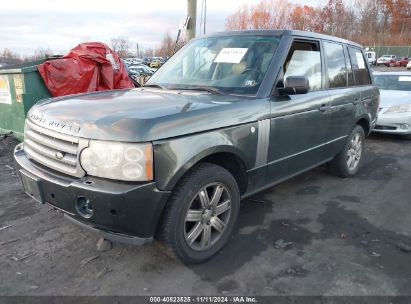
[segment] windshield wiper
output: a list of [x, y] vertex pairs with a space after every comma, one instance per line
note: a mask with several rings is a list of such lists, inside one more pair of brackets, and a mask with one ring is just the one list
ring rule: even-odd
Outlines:
[[151, 84], [147, 84], [140, 87], [151, 87], [155, 88], [166, 89], [165, 87], [157, 83], [153, 83]]
[[217, 94], [221, 95], [222, 93], [220, 90], [214, 87], [202, 86], [192, 86], [188, 87], [174, 87], [169, 89], [176, 90], [186, 90], [201, 91], [205, 91], [213, 94]]

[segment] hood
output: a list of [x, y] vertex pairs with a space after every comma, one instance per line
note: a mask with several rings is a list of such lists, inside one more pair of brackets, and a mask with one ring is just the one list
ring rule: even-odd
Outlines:
[[382, 108], [386, 108], [391, 107], [397, 105], [406, 104], [410, 104], [411, 102], [411, 91], [389, 90], [380, 90], [380, 107]]
[[44, 100], [36, 104], [28, 113], [28, 118], [36, 124], [65, 134], [92, 139], [138, 142], [151, 141], [173, 137], [255, 121], [265, 113], [269, 114], [269, 102], [240, 96], [220, 95], [211, 94], [204, 92], [194, 92], [166, 91], [148, 88], [139, 88], [130, 90], [120, 90], [68, 96]]

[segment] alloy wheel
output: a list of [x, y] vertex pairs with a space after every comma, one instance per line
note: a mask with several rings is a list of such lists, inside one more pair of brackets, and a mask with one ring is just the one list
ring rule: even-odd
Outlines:
[[357, 133], [352, 137], [348, 150], [347, 157], [347, 166], [349, 170], [353, 170], [356, 169], [360, 161], [362, 153], [362, 142], [361, 135]]
[[192, 250], [202, 251], [206, 250], [218, 241], [223, 234], [230, 220], [231, 210], [231, 200], [230, 195], [226, 187], [220, 183], [211, 183], [202, 188], [198, 191], [189, 205], [186, 213], [184, 227], [184, 233], [185, 241]]

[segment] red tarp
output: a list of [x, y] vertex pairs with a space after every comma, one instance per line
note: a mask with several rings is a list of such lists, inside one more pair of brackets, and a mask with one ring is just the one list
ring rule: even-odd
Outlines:
[[129, 78], [125, 66], [116, 53], [110, 49], [107, 45], [97, 42], [81, 43], [67, 54], [61, 58], [49, 60], [38, 66], [38, 70], [51, 94], [54, 96], [60, 96], [72, 94], [126, 88], [135, 88], [134, 84]]

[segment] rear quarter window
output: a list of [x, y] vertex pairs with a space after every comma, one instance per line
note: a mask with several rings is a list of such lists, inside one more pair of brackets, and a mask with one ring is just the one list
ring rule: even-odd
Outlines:
[[361, 50], [350, 47], [348, 48], [351, 61], [354, 78], [355, 85], [364, 85], [371, 84], [371, 80], [366, 62], [365, 61], [363, 54]]

